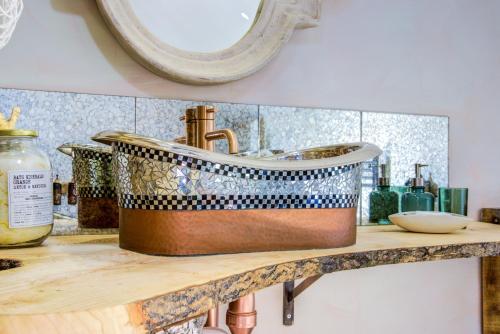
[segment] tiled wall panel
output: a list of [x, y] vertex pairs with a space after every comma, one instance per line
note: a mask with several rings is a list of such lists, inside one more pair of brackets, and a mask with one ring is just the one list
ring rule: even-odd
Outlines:
[[[169, 140], [184, 135], [184, 124], [178, 119], [183, 115], [186, 108], [193, 105], [204, 103], [203, 102], [172, 100], [141, 98], [137, 98], [137, 107], [136, 111], [137, 121], [137, 133], [153, 137], [164, 140]], [[216, 107], [218, 111], [216, 117], [216, 129], [228, 128], [232, 129], [235, 133], [238, 139], [240, 152], [251, 151], [258, 151], [258, 105], [222, 103], [209, 103]], [[227, 152], [227, 143], [219, 140], [216, 144], [217, 151], [222, 152]]]
[[[410, 178], [414, 177], [414, 163], [429, 164], [427, 168], [421, 169], [426, 180], [431, 174], [434, 181], [441, 187], [448, 185], [448, 117], [433, 116], [362, 112], [362, 141], [373, 143], [380, 147], [391, 160], [391, 185], [403, 186]], [[370, 188], [365, 187], [363, 192], [361, 205], [363, 221], [368, 218], [368, 196]], [[384, 155], [381, 160], [385, 159]]]
[[184, 134], [184, 129], [183, 124], [179, 119], [183, 114], [183, 110], [192, 104], [190, 101], [169, 100], [144, 98], [136, 98], [136, 133], [143, 135], [152, 137], [163, 140], [171, 140]]
[[[430, 164], [425, 176], [430, 172], [440, 187], [448, 184], [448, 117], [379, 113], [341, 110], [221, 103], [211, 103], [217, 107], [216, 128], [231, 128], [237, 135], [241, 152], [250, 151], [289, 150], [361, 141], [372, 142], [391, 154], [392, 165], [391, 174], [393, 184], [402, 185], [413, 173], [413, 163], [418, 162]], [[0, 89], [0, 111], [7, 112], [15, 105], [21, 106], [23, 112], [19, 122], [19, 127], [39, 130], [40, 134], [39, 144], [50, 156], [56, 174], [66, 181], [71, 178], [71, 160], [55, 150], [65, 142], [89, 143], [91, 136], [100, 131], [110, 129], [133, 132], [169, 141], [184, 134], [184, 127], [179, 118], [187, 107], [204, 102], [66, 93]], [[366, 220], [368, 213], [368, 195], [372, 188], [369, 174], [360, 205], [361, 216]], [[227, 152], [227, 144], [219, 140], [216, 151]], [[75, 213], [75, 209], [64, 206], [59, 209], [64, 213]]]
[[[134, 97], [125, 97], [83, 94], [4, 89], [0, 89], [0, 111], [9, 114], [12, 107], [17, 105], [21, 107], [21, 115], [17, 124], [17, 128], [38, 130], [39, 134], [38, 144], [49, 156], [53, 167], [54, 175], [58, 174], [61, 180], [67, 181], [71, 180], [71, 158], [57, 151], [57, 147], [67, 142], [84, 143], [91, 143], [90, 137], [100, 131], [111, 129], [133, 132], [135, 127]], [[62, 213], [74, 215], [76, 208], [65, 205], [59, 208]]]
[[360, 112], [356, 111], [286, 107], [268, 106], [259, 106], [260, 128], [260, 143], [261, 149], [274, 150], [283, 150], [287, 151], [311, 147], [330, 145], [338, 143], [355, 142], [360, 141]]
[[391, 178], [394, 184], [403, 185], [409, 178], [414, 176], [414, 170], [413, 165], [418, 162], [427, 164], [430, 166], [423, 170], [426, 177], [430, 172], [434, 180], [441, 186], [446, 186], [448, 182], [448, 117], [383, 113], [363, 112], [362, 121], [362, 140], [376, 144], [388, 154], [390, 155], [392, 163], [391, 168]]

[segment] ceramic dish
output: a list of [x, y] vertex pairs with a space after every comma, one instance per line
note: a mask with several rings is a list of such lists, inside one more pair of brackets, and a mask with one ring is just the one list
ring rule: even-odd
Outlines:
[[407, 212], [390, 215], [389, 218], [391, 222], [409, 231], [423, 233], [450, 233], [464, 228], [473, 220], [465, 216], [455, 214], [439, 212], [413, 211], [411, 212]]

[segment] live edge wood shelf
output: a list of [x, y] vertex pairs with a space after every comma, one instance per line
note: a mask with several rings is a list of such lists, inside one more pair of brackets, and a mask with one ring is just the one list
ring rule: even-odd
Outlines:
[[467, 229], [449, 235], [432, 235], [405, 232], [396, 226], [358, 227], [358, 244], [347, 248], [191, 257], [158, 257], [142, 255], [118, 248], [116, 235], [87, 235], [50, 237], [42, 247], [21, 249], [0, 250], [0, 262], [7, 268], [9, 263], [20, 264], [16, 268], [0, 270], [0, 333], [114, 333], [148, 333], [186, 319], [202, 314], [219, 303], [227, 303], [249, 293], [272, 285], [315, 275], [382, 265], [458, 258], [500, 256], [500, 225], [473, 222]]

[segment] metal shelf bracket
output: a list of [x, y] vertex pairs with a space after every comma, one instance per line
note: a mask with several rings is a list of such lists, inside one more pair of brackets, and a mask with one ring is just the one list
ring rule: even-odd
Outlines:
[[320, 278], [323, 276], [320, 273], [319, 275], [313, 276], [307, 278], [303, 281], [295, 288], [295, 281], [288, 281], [283, 284], [283, 326], [289, 326], [293, 325], [294, 319], [294, 300], [303, 292]]

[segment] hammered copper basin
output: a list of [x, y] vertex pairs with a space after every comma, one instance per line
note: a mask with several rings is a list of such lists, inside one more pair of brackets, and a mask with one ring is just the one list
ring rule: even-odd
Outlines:
[[149, 254], [174, 255], [191, 255], [324, 248], [340, 247], [354, 244], [356, 237], [356, 210], [360, 192], [361, 162], [373, 158], [381, 153], [380, 149], [369, 143], [345, 144], [286, 153], [265, 158], [255, 158], [225, 155], [174, 143], [122, 132], [103, 132], [93, 137], [96, 141], [112, 145], [120, 216], [120, 246], [126, 249]]

